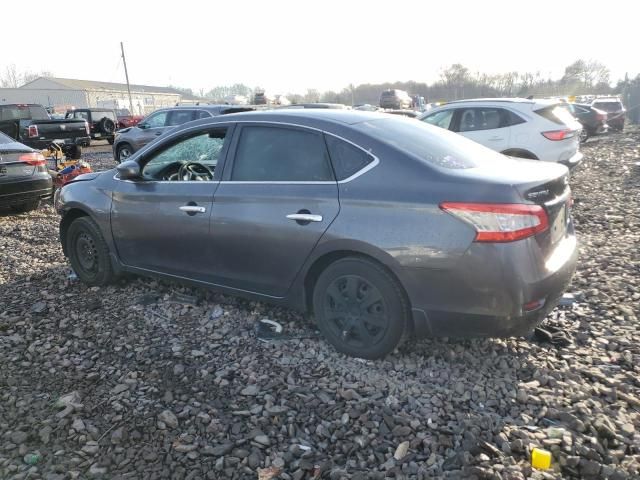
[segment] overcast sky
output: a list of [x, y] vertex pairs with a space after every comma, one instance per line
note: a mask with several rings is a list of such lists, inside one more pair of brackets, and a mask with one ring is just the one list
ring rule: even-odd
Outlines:
[[10, 1], [3, 5], [3, 39], [15, 39], [15, 43], [4, 42], [0, 55], [0, 68], [13, 64], [20, 70], [49, 70], [59, 77], [124, 82], [119, 42], [124, 40], [131, 83], [165, 86], [170, 84], [208, 91], [213, 86], [243, 83], [251, 87], [261, 86], [273, 93], [304, 92], [308, 88], [339, 90], [350, 83], [358, 84], [400, 80], [435, 81], [444, 67], [459, 62], [476, 72], [499, 73], [507, 71], [540, 71], [543, 76], [561, 77], [565, 66], [579, 58], [600, 60], [612, 70], [612, 80], [640, 73], [640, 25], [636, 0], [596, 2], [581, 0], [503, 0], [386, 1], [368, 0], [277, 1], [263, 0], [152, 2], [112, 0], [108, 2], [31, 0], [27, 2]]

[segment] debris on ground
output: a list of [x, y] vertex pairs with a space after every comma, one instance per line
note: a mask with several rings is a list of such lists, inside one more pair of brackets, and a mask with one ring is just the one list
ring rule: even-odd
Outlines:
[[[524, 339], [409, 339], [384, 360], [364, 361], [339, 354], [313, 332], [307, 319], [294, 311], [152, 279], [130, 278], [100, 288], [67, 281], [69, 265], [59, 245], [57, 214], [48, 202], [30, 214], [0, 216], [0, 479], [148, 478], [153, 479], [257, 479], [260, 471], [272, 472], [272, 479], [464, 479], [469, 478], [627, 480], [640, 478], [640, 259], [640, 169], [628, 166], [640, 157], [640, 128], [628, 127], [625, 132], [591, 139], [581, 148], [586, 158], [572, 173], [573, 213], [580, 246], [580, 261], [569, 291], [576, 301], [554, 310], [540, 327], [550, 334], [543, 342]], [[276, 321], [293, 341], [270, 341], [256, 346], [256, 324], [264, 318]], [[82, 150], [94, 171], [115, 167], [110, 148], [106, 146]], [[534, 447], [551, 452], [551, 468], [536, 471], [530, 463]], [[169, 299], [176, 290], [199, 300], [196, 304], [171, 303]], [[551, 341], [562, 331], [571, 342], [557, 345]], [[90, 299], [100, 299], [101, 309], [87, 309]], [[31, 453], [40, 457], [34, 466], [24, 460]], [[218, 305], [224, 314], [212, 319]]]

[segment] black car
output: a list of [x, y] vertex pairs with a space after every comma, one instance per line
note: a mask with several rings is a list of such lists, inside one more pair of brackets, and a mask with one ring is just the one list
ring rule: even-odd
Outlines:
[[391, 352], [403, 337], [425, 335], [466, 336], [514, 336], [528, 333], [557, 303], [573, 274], [578, 252], [570, 212], [569, 169], [556, 163], [511, 159], [452, 132], [401, 116], [333, 109], [282, 109], [211, 117], [184, 124], [144, 148], [113, 170], [81, 176], [61, 189], [54, 204], [62, 216], [60, 234], [63, 250], [80, 279], [90, 285], [104, 285], [121, 272], [159, 276], [285, 305], [311, 312], [324, 335], [338, 350], [358, 357], [377, 358]]
[[52, 195], [52, 179], [47, 169], [45, 159], [40, 152], [16, 141], [0, 132], [0, 208], [10, 207], [14, 211], [20, 213], [36, 209], [42, 198]]
[[88, 122], [90, 130], [91, 139], [97, 140], [106, 139], [111, 146], [114, 142], [114, 134], [118, 127], [118, 122], [116, 112], [112, 109], [89, 108], [85, 109], [67, 110], [65, 118], [70, 119], [82, 119]]
[[607, 117], [607, 112], [598, 109], [589, 105], [568, 103], [566, 107], [575, 118], [582, 124], [583, 128], [580, 137], [580, 142], [585, 142], [589, 137], [604, 133], [608, 130]]

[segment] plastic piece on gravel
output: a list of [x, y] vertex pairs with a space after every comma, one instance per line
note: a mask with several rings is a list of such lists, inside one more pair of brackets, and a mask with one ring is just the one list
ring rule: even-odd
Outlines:
[[576, 301], [575, 297], [573, 294], [569, 293], [565, 293], [560, 300], [558, 304], [560, 306], [569, 306], [573, 305]]
[[258, 339], [262, 341], [267, 341], [283, 339], [283, 329], [282, 325], [277, 322], [267, 319], [263, 319], [258, 322], [256, 327]]
[[67, 279], [71, 281], [74, 281], [78, 279], [78, 277], [76, 273], [73, 269], [70, 269], [70, 273], [68, 274]]
[[542, 470], [550, 468], [551, 464], [551, 452], [546, 450], [537, 448], [533, 448], [532, 453], [531, 459], [531, 463], [534, 468]]
[[190, 305], [194, 306], [197, 305], [198, 301], [197, 297], [176, 292], [171, 295], [169, 302], [173, 303], [177, 303], [185, 305]]

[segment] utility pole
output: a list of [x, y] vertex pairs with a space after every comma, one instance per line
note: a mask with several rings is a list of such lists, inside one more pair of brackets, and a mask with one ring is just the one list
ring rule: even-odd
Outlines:
[[135, 115], [131, 94], [129, 80], [127, 67], [125, 55], [124, 51], [123, 42], [120, 42], [121, 46], [122, 57], [123, 61], [126, 79], [128, 94], [130, 106], [130, 113], [131, 115]]

